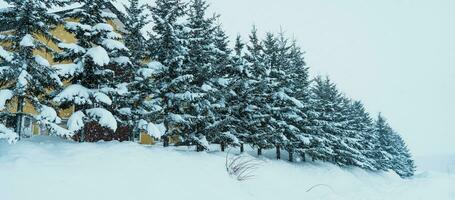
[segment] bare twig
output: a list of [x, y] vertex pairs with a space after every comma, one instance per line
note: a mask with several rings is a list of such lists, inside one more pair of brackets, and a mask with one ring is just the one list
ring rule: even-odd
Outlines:
[[308, 189], [306, 192], [309, 192], [318, 187], [322, 187], [323, 186], [329, 189], [334, 193], [335, 193], [334, 189], [330, 186], [326, 184], [319, 184], [315, 185]]
[[227, 153], [225, 163], [227, 173], [232, 177], [236, 178], [239, 181], [244, 181], [250, 179], [254, 177], [254, 171], [256, 171], [262, 163], [262, 161], [253, 158], [248, 156], [242, 155], [233, 155], [231, 158], [230, 149]]

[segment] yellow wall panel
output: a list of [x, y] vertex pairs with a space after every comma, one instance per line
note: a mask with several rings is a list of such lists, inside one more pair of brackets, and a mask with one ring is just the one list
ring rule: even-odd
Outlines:
[[71, 116], [74, 112], [75, 107], [73, 106], [70, 107], [66, 109], [60, 109], [58, 112], [59, 117], [63, 119], [67, 119], [71, 117]]
[[148, 145], [152, 145], [156, 143], [154, 139], [149, 135], [145, 133], [141, 133], [140, 136], [140, 144]]

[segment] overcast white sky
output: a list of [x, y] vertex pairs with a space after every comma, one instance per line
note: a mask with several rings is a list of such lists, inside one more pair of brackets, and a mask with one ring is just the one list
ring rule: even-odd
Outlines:
[[329, 75], [345, 93], [354, 98], [362, 100], [372, 113], [382, 112], [387, 118], [392, 126], [404, 136], [414, 154], [419, 155], [446, 153], [455, 154], [455, 133], [454, 129], [455, 119], [455, 0], [383, 0], [379, 1], [353, 0], [209, 0], [213, 10], [222, 15], [221, 20], [230, 35], [234, 36], [238, 33], [247, 36], [252, 24], [256, 24], [260, 31], [279, 31], [281, 25], [289, 35], [294, 35], [307, 53], [306, 58], [313, 74]]

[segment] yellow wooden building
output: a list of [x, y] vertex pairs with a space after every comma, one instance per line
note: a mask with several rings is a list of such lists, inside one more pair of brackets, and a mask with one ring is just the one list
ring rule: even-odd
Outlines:
[[[35, 122], [33, 118], [25, 117], [23, 133], [25, 137], [30, 137], [36, 135], [48, 135], [46, 128], [41, 126]], [[124, 26], [122, 22], [122, 13], [111, 3], [107, 3], [105, 12], [116, 14], [118, 18], [107, 21], [114, 29], [119, 34], [125, 33]], [[56, 27], [52, 32], [52, 34], [63, 42], [68, 43], [75, 43], [76, 41], [75, 36], [66, 31], [63, 24]], [[70, 107], [70, 108], [58, 111], [58, 115], [62, 120], [61, 126], [66, 128], [66, 123], [68, 119], [74, 111], [74, 107]], [[152, 138], [150, 135], [143, 132], [136, 139], [139, 143], [148, 145], [155, 144], [155, 138]], [[14, 113], [17, 111], [17, 99], [13, 98], [8, 101], [4, 110], [0, 110], [0, 112], [8, 110], [7, 111]], [[34, 54], [39, 55], [46, 59], [51, 65], [60, 64], [66, 64], [64, 63], [56, 63], [49, 52], [41, 51], [35, 51]], [[35, 38], [46, 44], [54, 50], [58, 52], [61, 51], [58, 46], [52, 41], [50, 41], [39, 35], [34, 35]], [[24, 112], [34, 116], [38, 114], [36, 110], [30, 102], [25, 102]], [[13, 34], [14, 27], [0, 26], [0, 31], [2, 35]], [[57, 14], [62, 14], [75, 8], [67, 9], [61, 8], [59, 12], [54, 12]], [[6, 119], [0, 119], [5, 124], [9, 124], [14, 123]], [[9, 44], [2, 43], [4, 44], [0, 44], [3, 48], [8, 49]], [[72, 22], [77, 22], [77, 19], [65, 19], [65, 21]]]

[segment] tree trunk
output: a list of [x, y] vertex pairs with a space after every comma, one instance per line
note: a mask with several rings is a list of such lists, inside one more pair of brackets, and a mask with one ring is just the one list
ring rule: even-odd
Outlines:
[[301, 153], [302, 161], [305, 162], [306, 162], [306, 157], [305, 153]]
[[85, 140], [85, 126], [83, 130], [82, 128], [80, 139], [79, 143], [80, 142], [84, 142]]
[[23, 124], [24, 124], [23, 113], [22, 115], [25, 101], [24, 98], [25, 97], [18, 97], [17, 107], [16, 114], [16, 132], [18, 135], [18, 140], [20, 140], [22, 136]]
[[293, 156], [294, 156], [292, 151], [290, 151], [288, 152], [289, 156], [289, 162], [293, 162], [294, 161]]
[[240, 146], [240, 152], [243, 153], [244, 151], [244, 146], [243, 142]]
[[279, 145], [277, 145], [276, 148], [276, 156], [277, 160], [280, 160], [281, 158], [281, 149]]
[[225, 145], [223, 141], [220, 145], [221, 145], [221, 151], [224, 152], [225, 150]]
[[257, 152], [258, 156], [261, 156], [262, 154], [262, 148], [258, 148]]
[[167, 136], [163, 136], [163, 145], [164, 147], [168, 147], [169, 145], [169, 137]]
[[201, 152], [204, 151], [204, 147], [201, 145], [197, 144], [196, 146], [196, 150], [197, 152]]

